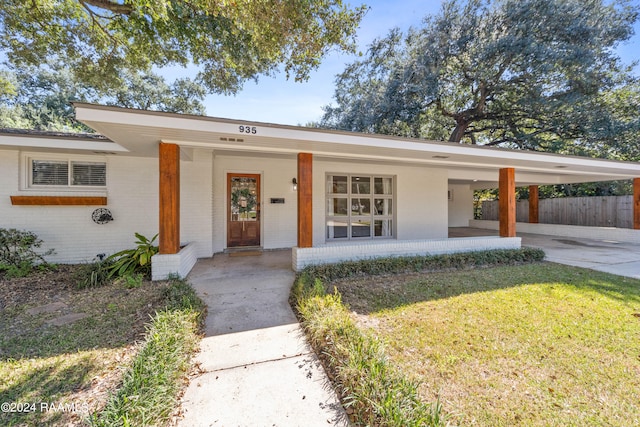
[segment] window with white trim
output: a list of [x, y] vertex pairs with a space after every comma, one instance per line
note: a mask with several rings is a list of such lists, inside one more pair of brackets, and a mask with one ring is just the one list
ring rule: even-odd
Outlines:
[[32, 156], [27, 158], [26, 163], [26, 168], [28, 172], [27, 181], [27, 187], [32, 188], [102, 188], [106, 187], [106, 162], [102, 161], [86, 160], [78, 158], [50, 158], [46, 156]]
[[394, 177], [386, 176], [355, 174], [328, 174], [326, 182], [326, 240], [344, 240], [390, 238], [394, 236], [393, 228], [394, 222]]

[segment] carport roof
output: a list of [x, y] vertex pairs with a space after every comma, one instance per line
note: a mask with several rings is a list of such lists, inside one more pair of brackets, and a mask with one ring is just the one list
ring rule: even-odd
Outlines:
[[469, 183], [474, 188], [495, 187], [500, 168], [515, 168], [517, 185], [572, 183], [640, 178], [640, 163], [627, 162], [526, 151], [522, 151], [361, 133], [339, 131], [200, 116], [138, 110], [81, 103], [75, 103], [76, 118], [128, 150], [130, 155], [157, 157], [159, 142], [178, 144], [182, 148], [183, 158], [189, 158], [194, 147], [232, 155], [277, 156], [292, 157], [301, 152], [312, 153], [315, 159], [323, 159], [391, 164], [410, 164], [447, 169], [450, 183]]

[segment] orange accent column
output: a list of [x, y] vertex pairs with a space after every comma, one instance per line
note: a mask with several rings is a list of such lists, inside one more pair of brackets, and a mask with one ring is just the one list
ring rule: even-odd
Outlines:
[[298, 219], [297, 223], [298, 229], [298, 248], [307, 248], [312, 247], [313, 243], [312, 204], [312, 165], [313, 155], [309, 153], [298, 153], [298, 171], [297, 176], [298, 185], [297, 189], [298, 215]]
[[515, 189], [515, 168], [504, 168], [499, 170], [499, 221], [500, 237], [516, 237], [516, 212]]
[[640, 178], [635, 178], [633, 181], [633, 229], [640, 229]]
[[179, 252], [180, 244], [180, 156], [179, 146], [174, 144], [159, 143], [159, 254], [175, 254]]
[[529, 188], [529, 223], [535, 223], [535, 224], [539, 223], [539, 187], [536, 185], [530, 185]]

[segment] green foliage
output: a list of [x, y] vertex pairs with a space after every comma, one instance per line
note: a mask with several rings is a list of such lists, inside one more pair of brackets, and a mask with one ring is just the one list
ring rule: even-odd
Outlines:
[[130, 289], [139, 288], [142, 284], [144, 277], [142, 274], [138, 273], [136, 274], [130, 275], [126, 275], [120, 278], [125, 288]]
[[197, 320], [199, 325], [203, 326], [206, 315], [207, 309], [205, 304], [192, 287], [183, 279], [175, 277], [169, 279], [169, 285], [163, 293], [163, 298], [165, 302], [165, 310], [171, 311], [174, 310], [190, 310], [197, 313]]
[[90, 425], [97, 427], [163, 425], [167, 423], [173, 410], [185, 376], [188, 370], [191, 356], [197, 349], [199, 324], [203, 316], [204, 303], [195, 296], [195, 292], [186, 282], [173, 279], [170, 284], [168, 308], [156, 314], [148, 328], [142, 348], [135, 358], [131, 367], [125, 372], [122, 386], [111, 397], [102, 411], [91, 416]]
[[324, 355], [332, 376], [338, 386], [346, 406], [353, 409], [353, 417], [358, 425], [409, 426], [447, 426], [447, 416], [443, 415], [440, 402], [426, 404], [420, 400], [417, 383], [409, 380], [389, 364], [381, 344], [376, 337], [361, 331], [355, 324], [337, 291], [328, 294], [326, 286], [335, 280], [350, 277], [400, 273], [414, 271], [425, 271], [461, 269], [492, 265], [510, 265], [540, 261], [544, 258], [544, 252], [538, 249], [525, 248], [518, 250], [501, 250], [418, 257], [385, 258], [306, 267], [298, 276], [292, 290], [291, 298], [298, 311], [304, 328], [317, 353]]
[[632, 37], [640, 6], [630, 1], [573, 0], [448, 0], [443, 3], [440, 13], [426, 18], [421, 29], [412, 29], [406, 34], [393, 29], [388, 36], [371, 43], [367, 57], [349, 65], [338, 77], [335, 93], [336, 105], [326, 107], [320, 125], [325, 127], [460, 142], [623, 159], [640, 158], [636, 143], [640, 130], [637, 112], [640, 107], [640, 89], [630, 67], [622, 65], [613, 48]]
[[109, 256], [106, 261], [112, 263], [109, 267], [109, 277], [117, 276], [118, 277], [132, 276], [136, 273], [140, 273], [147, 277], [151, 276], [151, 257], [158, 252], [158, 247], [154, 243], [158, 235], [156, 234], [151, 240], [138, 233], [134, 233], [137, 239], [136, 243], [137, 247], [132, 249], [128, 249], [120, 251]]
[[96, 261], [79, 266], [75, 272], [73, 277], [77, 288], [82, 289], [99, 287], [107, 285], [111, 282], [111, 274], [112, 261], [105, 259], [101, 259]]
[[345, 406], [353, 411], [352, 418], [358, 425], [403, 426], [446, 426], [446, 417], [441, 414], [441, 407], [438, 402], [430, 405], [424, 403], [420, 400], [417, 389], [417, 384], [407, 379], [388, 363], [382, 344], [372, 335], [360, 331], [353, 321], [348, 311], [344, 306], [338, 293], [324, 294], [320, 280], [308, 269], [297, 278], [295, 286], [297, 308], [302, 319], [302, 324], [318, 354], [322, 354], [334, 380], [337, 384]]
[[44, 257], [54, 254], [54, 250], [50, 249], [42, 253], [38, 253], [37, 249], [41, 247], [43, 241], [33, 232], [14, 229], [8, 229], [0, 228], [0, 271], [4, 271], [10, 277], [22, 277], [28, 275], [36, 264], [47, 265]]
[[309, 266], [304, 269], [304, 273], [327, 282], [343, 278], [362, 276], [424, 271], [432, 271], [471, 268], [485, 266], [510, 265], [542, 261], [545, 255], [541, 249], [531, 248], [520, 248], [522, 249], [492, 250], [460, 253], [437, 255], [379, 258], [344, 262], [336, 264], [328, 264]]
[[0, 127], [15, 128], [25, 128], [48, 131], [80, 132], [93, 133], [92, 129], [76, 121], [74, 111], [71, 103], [76, 101], [114, 105], [130, 108], [192, 114], [205, 114], [205, 109], [202, 101], [205, 95], [205, 88], [189, 79], [179, 79], [168, 85], [161, 76], [150, 72], [137, 73], [130, 70], [123, 70], [107, 91], [91, 87], [78, 80], [74, 73], [61, 62], [56, 65], [53, 60], [48, 64], [43, 64], [37, 67], [32, 66], [16, 67], [14, 72], [2, 72], [13, 81], [13, 90], [9, 92], [0, 92]]
[[0, 36], [0, 47], [13, 65], [40, 65], [53, 56], [74, 73], [78, 81], [101, 90], [119, 86], [118, 80], [123, 71], [145, 72], [154, 67], [198, 65], [200, 71], [197, 78], [210, 92], [236, 92], [246, 79], [254, 79], [257, 75], [275, 73], [282, 63], [287, 76], [293, 75], [296, 80], [305, 80], [328, 51], [334, 47], [351, 53], [354, 49], [354, 37], [357, 26], [365, 11], [365, 7], [351, 8], [339, 0], [317, 1], [300, 0], [259, 2], [250, 0], [215, 2], [207, 0], [178, 1], [162, 0], [99, 1], [61, 0], [35, 0], [26, 3], [22, 0], [6, 0], [0, 10], [0, 20], [3, 30]]

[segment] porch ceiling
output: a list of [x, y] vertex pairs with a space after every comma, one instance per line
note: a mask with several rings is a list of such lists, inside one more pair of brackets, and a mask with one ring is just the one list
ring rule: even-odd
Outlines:
[[634, 163], [475, 146], [366, 134], [206, 117], [144, 111], [87, 104], [75, 103], [76, 115], [78, 119], [128, 150], [130, 155], [157, 156], [159, 142], [179, 144], [188, 158], [190, 149], [200, 148], [237, 154], [293, 156], [300, 152], [312, 153], [316, 158], [380, 163], [424, 165], [447, 169], [450, 182], [470, 184], [475, 188], [495, 186], [500, 168], [515, 167], [517, 185], [568, 183], [640, 178], [640, 164]]

